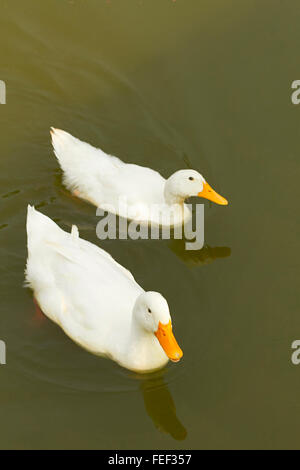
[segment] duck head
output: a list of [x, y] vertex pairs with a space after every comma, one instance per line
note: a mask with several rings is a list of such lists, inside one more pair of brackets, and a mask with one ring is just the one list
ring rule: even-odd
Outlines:
[[200, 173], [194, 170], [179, 170], [169, 177], [166, 182], [164, 194], [167, 203], [173, 204], [182, 202], [186, 199], [192, 196], [199, 196], [210, 200], [221, 205], [227, 205], [228, 201], [211, 188], [211, 187]]
[[160, 293], [150, 291], [141, 294], [137, 299], [135, 305], [134, 304], [133, 316], [140, 328], [145, 332], [155, 335], [165, 353], [172, 362], [177, 362], [182, 358], [183, 353], [174, 336], [172, 329], [172, 324], [168, 304], [164, 297]]

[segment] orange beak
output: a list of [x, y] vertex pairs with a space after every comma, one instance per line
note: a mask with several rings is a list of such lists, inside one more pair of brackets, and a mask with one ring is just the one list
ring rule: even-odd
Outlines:
[[215, 192], [207, 182], [204, 182], [202, 192], [199, 192], [197, 196], [202, 197], [212, 201], [220, 205], [228, 205], [228, 201], [217, 193], [218, 192]]
[[168, 324], [163, 324], [159, 321], [158, 329], [155, 333], [157, 338], [169, 359], [175, 362], [179, 361], [183, 355], [183, 353], [178, 344], [173, 334], [171, 320], [170, 320]]

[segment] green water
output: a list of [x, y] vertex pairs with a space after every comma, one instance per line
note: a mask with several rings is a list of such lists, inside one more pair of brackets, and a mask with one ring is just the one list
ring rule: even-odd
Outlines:
[[[2, 0], [0, 16], [0, 79], [7, 83], [7, 105], [0, 105], [0, 338], [7, 344], [7, 364], [0, 367], [0, 448], [300, 448], [299, 435], [300, 413], [300, 368], [291, 363], [291, 342], [300, 337], [299, 278], [300, 108], [290, 102], [292, 80], [299, 79], [300, 11], [299, 1], [257, 0], [42, 0]], [[133, 272], [138, 282], [146, 289], [159, 291], [168, 299], [178, 340], [184, 351], [184, 360], [155, 374], [141, 378], [104, 359], [98, 358], [80, 349], [51, 322], [36, 315], [31, 292], [23, 288], [26, 253], [25, 218], [27, 203], [33, 204], [67, 230], [76, 222], [83, 237], [97, 244], [95, 208], [71, 196], [62, 185], [61, 174], [50, 146], [49, 126], [59, 127], [127, 161], [156, 168], [166, 177], [180, 168], [192, 167], [200, 171], [217, 191], [230, 201], [228, 208], [205, 203], [205, 248], [199, 252], [187, 252], [179, 241], [103, 241], [100, 245]]]

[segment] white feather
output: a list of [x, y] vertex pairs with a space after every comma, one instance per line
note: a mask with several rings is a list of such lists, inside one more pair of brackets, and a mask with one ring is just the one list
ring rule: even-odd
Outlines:
[[[124, 217], [142, 222], [152, 222], [162, 225], [177, 225], [190, 218], [191, 214], [184, 202], [184, 197], [179, 197], [175, 204], [166, 200], [166, 180], [156, 171], [149, 168], [133, 164], [126, 164], [116, 157], [109, 155], [87, 143], [83, 142], [62, 130], [51, 128], [52, 142], [55, 154], [63, 171], [64, 177], [64, 184], [76, 195], [90, 202], [98, 207]], [[192, 172], [201, 177], [197, 172]], [[171, 218], [170, 213], [173, 217], [173, 223]], [[193, 170], [182, 170], [187, 172]]]
[[168, 359], [155, 336], [135, 327], [133, 312], [137, 299], [144, 295], [155, 301], [159, 314], [156, 324], [161, 319], [166, 322], [169, 315], [166, 302], [159, 294], [146, 293], [136, 282], [130, 272], [118, 263], [104, 250], [79, 237], [78, 229], [73, 227], [71, 233], [64, 232], [53, 221], [28, 205], [27, 225], [28, 245], [28, 255], [26, 271], [26, 281], [33, 290], [36, 299], [45, 315], [61, 326], [68, 336], [83, 347], [96, 354], [107, 355], [125, 367], [142, 372], [162, 367]]

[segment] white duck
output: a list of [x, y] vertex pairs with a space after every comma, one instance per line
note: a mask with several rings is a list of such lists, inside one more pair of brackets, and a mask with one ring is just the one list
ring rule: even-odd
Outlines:
[[140, 222], [165, 226], [178, 225], [183, 223], [191, 217], [191, 212], [184, 203], [185, 199], [192, 196], [199, 196], [213, 201], [218, 204], [227, 205], [227, 200], [215, 192], [205, 180], [201, 174], [194, 170], [178, 170], [166, 180], [158, 172], [146, 167], [125, 163], [116, 157], [105, 154], [102, 150], [95, 148], [89, 144], [81, 141], [64, 131], [51, 128], [52, 142], [55, 154], [64, 173], [64, 182], [67, 187], [75, 195], [90, 202], [103, 210]]
[[62, 327], [67, 335], [84, 348], [95, 354], [107, 356], [129, 369], [140, 372], [148, 372], [162, 367], [170, 360], [178, 362], [183, 354], [176, 341], [172, 331], [171, 319], [167, 302], [162, 295], [156, 292], [145, 292], [136, 282], [130, 272], [119, 264], [105, 251], [93, 244], [80, 238], [77, 227], [73, 225], [71, 233], [67, 233], [57, 226], [53, 221], [28, 205], [27, 223], [28, 253], [26, 272], [26, 281], [33, 290], [35, 298], [45, 315]]

